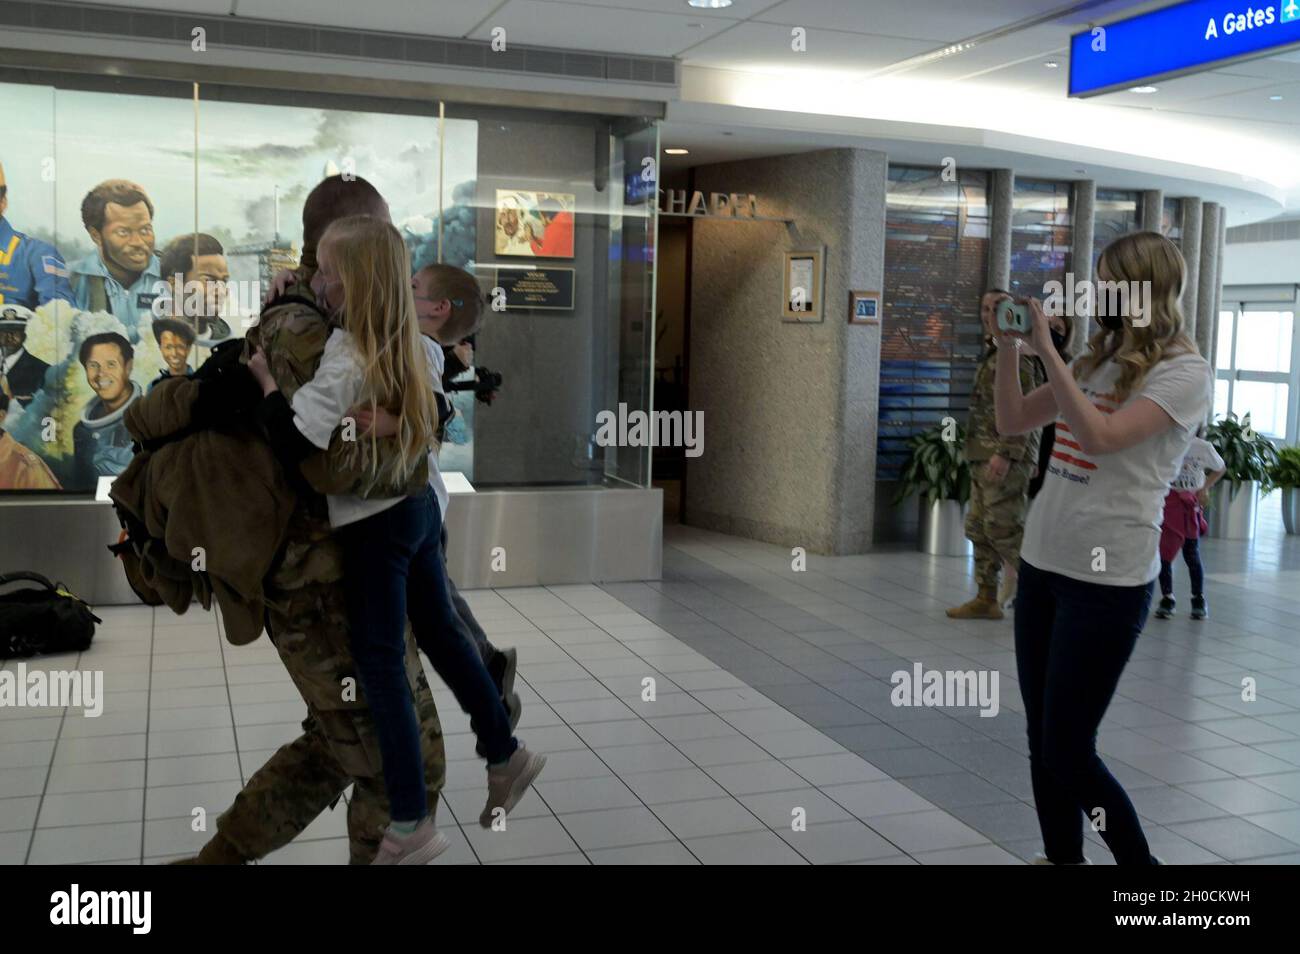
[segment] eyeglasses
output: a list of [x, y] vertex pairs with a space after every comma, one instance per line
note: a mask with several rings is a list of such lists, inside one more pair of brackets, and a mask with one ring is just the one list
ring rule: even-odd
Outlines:
[[435, 305], [444, 300], [450, 301], [452, 305], [458, 308], [464, 307], [464, 300], [455, 298], [450, 299], [444, 298], [435, 299], [416, 296], [414, 300], [418, 302], [424, 302]]

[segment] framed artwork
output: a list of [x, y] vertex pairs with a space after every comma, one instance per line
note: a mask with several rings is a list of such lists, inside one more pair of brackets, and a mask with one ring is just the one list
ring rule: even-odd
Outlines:
[[849, 324], [879, 324], [881, 320], [881, 293], [877, 291], [861, 291], [855, 290], [850, 292]]
[[783, 287], [783, 320], [791, 322], [815, 323], [823, 321], [823, 281], [824, 245], [814, 250], [786, 252]]
[[507, 256], [572, 259], [574, 255], [574, 218], [576, 199], [575, 194], [497, 189], [496, 194], [496, 211], [494, 229], [494, 250], [496, 255]]

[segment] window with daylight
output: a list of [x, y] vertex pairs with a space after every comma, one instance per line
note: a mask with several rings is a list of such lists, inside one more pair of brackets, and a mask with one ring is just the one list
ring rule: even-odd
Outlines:
[[1250, 414], [1252, 426], [1263, 435], [1279, 439], [1291, 439], [1295, 430], [1291, 401], [1293, 378], [1292, 365], [1295, 310], [1290, 306], [1238, 303], [1220, 312], [1218, 337], [1215, 355], [1215, 418], [1221, 417], [1230, 412], [1240, 418]]
[[905, 439], [950, 415], [965, 419], [974, 369], [983, 345], [978, 303], [987, 279], [989, 226], [988, 209], [988, 173], [962, 170], [953, 181], [945, 181], [941, 169], [890, 166], [888, 181], [877, 479], [895, 480], [906, 456]]

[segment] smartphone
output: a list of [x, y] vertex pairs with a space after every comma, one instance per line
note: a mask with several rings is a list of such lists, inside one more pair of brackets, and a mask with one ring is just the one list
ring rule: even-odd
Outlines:
[[997, 325], [1000, 330], [1027, 334], [1031, 333], [1031, 319], [1029, 305], [1018, 303], [1010, 299], [1004, 299], [997, 304], [996, 317]]

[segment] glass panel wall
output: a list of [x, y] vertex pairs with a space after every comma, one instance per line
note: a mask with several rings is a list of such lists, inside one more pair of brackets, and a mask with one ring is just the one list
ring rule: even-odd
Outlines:
[[[649, 447], [596, 447], [597, 413], [602, 409], [651, 411], [654, 182], [633, 190], [629, 177], [657, 147], [657, 127], [644, 121], [544, 111], [459, 106], [420, 102], [168, 83], [84, 80], [87, 86], [0, 84], [0, 110], [13, 121], [0, 153], [10, 200], [0, 231], [17, 231], [17, 254], [0, 261], [0, 304], [21, 307], [4, 325], [5, 387], [15, 395], [1, 424], [5, 437], [36, 453], [49, 476], [36, 488], [0, 476], [0, 491], [35, 489], [84, 492], [124, 468], [132, 453], [121, 419], [125, 408], [161, 376], [197, 368], [217, 342], [246, 333], [272, 274], [300, 260], [302, 203], [318, 181], [330, 174], [361, 175], [383, 193], [412, 253], [413, 270], [438, 261], [465, 268], [477, 278], [488, 306], [482, 329], [460, 352], [469, 364], [452, 399], [458, 411], [440, 451], [442, 468], [465, 473], [477, 486], [649, 484]], [[160, 135], [123, 138], [121, 131], [143, 115]]]
[[1139, 228], [1140, 206], [1140, 194], [1134, 191], [1097, 189], [1094, 210], [1094, 236], [1092, 256], [1093, 272], [1095, 277], [1097, 261], [1102, 250], [1112, 241]]
[[1050, 281], [1065, 283], [1065, 277], [1070, 268], [1072, 236], [1072, 188], [1071, 183], [1017, 178], [1014, 185], [1011, 245], [1011, 291], [1018, 295], [1043, 298], [1043, 285]]
[[989, 226], [987, 173], [963, 170], [954, 181], [945, 181], [939, 169], [890, 166], [888, 183], [877, 478], [895, 480], [906, 456], [905, 439], [951, 414], [963, 420], [967, 412], [974, 367], [983, 346], [978, 303], [987, 279]]
[[1181, 200], [1176, 198], [1165, 198], [1163, 202], [1162, 231], [1181, 251], [1181, 245], [1183, 225], [1183, 210]]

